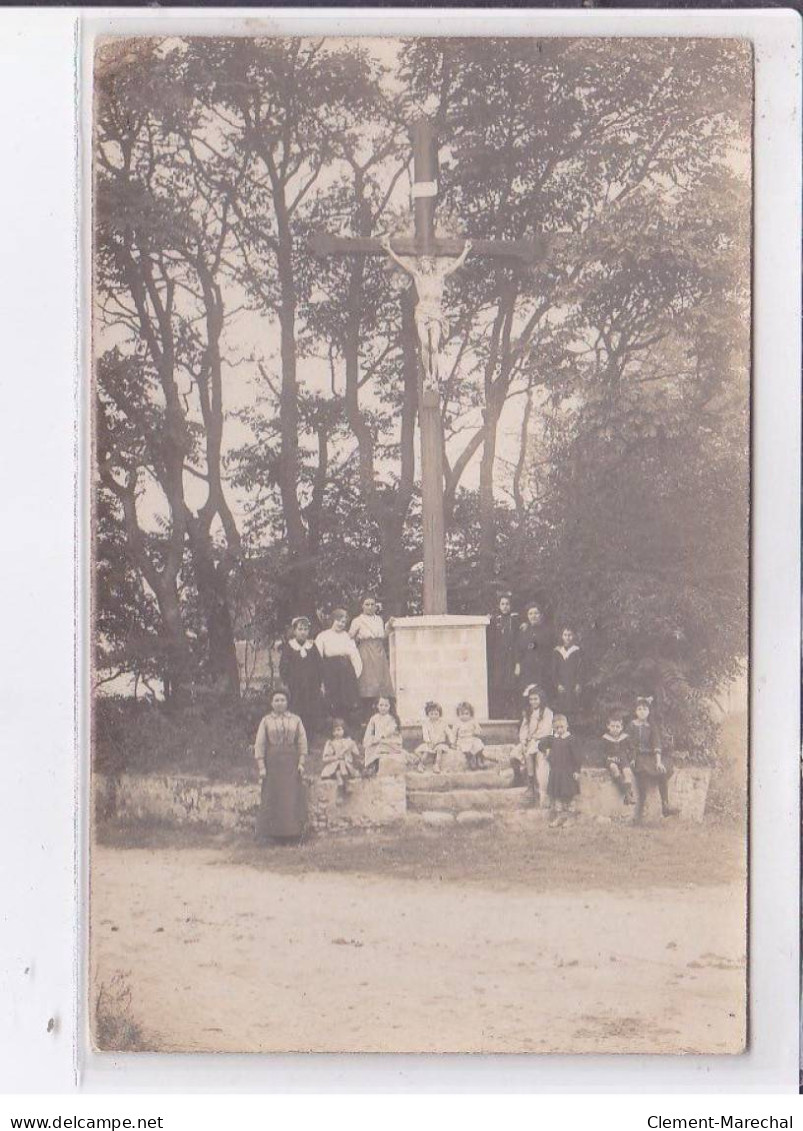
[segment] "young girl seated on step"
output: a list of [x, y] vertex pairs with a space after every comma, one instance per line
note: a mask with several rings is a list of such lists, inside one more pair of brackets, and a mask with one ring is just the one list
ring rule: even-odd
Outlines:
[[367, 777], [378, 773], [381, 760], [384, 756], [391, 754], [403, 754], [402, 740], [398, 721], [392, 710], [391, 698], [380, 694], [376, 703], [376, 709], [365, 728], [363, 744], [365, 772]]
[[525, 707], [519, 734], [519, 741], [510, 755], [515, 785], [529, 785], [533, 800], [537, 800], [540, 807], [545, 808], [549, 805], [548, 795], [549, 763], [541, 746], [541, 740], [552, 734], [553, 713], [543, 702], [541, 690], [536, 686], [531, 684], [524, 691]]
[[355, 762], [359, 755], [359, 750], [354, 740], [346, 735], [345, 721], [336, 717], [332, 722], [330, 735], [323, 748], [323, 765], [321, 773], [321, 779], [334, 779], [346, 793], [350, 781], [361, 776]]
[[458, 704], [456, 709], [457, 721], [453, 732], [455, 747], [464, 756], [468, 770], [478, 770], [486, 768], [486, 763], [484, 755], [484, 744], [480, 727], [474, 716], [474, 708], [469, 702], [463, 701]]
[[430, 701], [425, 704], [425, 716], [422, 726], [422, 742], [416, 749], [415, 753], [422, 768], [432, 761], [434, 773], [440, 773], [443, 756], [453, 747], [453, 737], [451, 729], [443, 718], [443, 710], [441, 705], [434, 701]]

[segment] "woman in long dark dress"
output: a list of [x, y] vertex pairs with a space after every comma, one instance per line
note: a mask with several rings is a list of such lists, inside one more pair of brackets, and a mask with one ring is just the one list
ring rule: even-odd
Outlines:
[[287, 688], [290, 709], [301, 718], [308, 741], [319, 728], [323, 711], [323, 702], [321, 692], [321, 657], [313, 641], [309, 639], [311, 626], [309, 619], [305, 617], [296, 617], [291, 624], [291, 635], [282, 648], [279, 671], [282, 681]]
[[302, 837], [306, 825], [307, 807], [306, 788], [303, 776], [308, 749], [306, 733], [301, 719], [288, 711], [288, 698], [284, 691], [275, 691], [271, 698], [272, 711], [261, 720], [255, 742], [255, 755], [261, 781], [261, 802], [256, 831], [258, 839], [297, 840]]
[[515, 672], [521, 690], [532, 684], [542, 688], [548, 684], [548, 672], [547, 667], [552, 646], [551, 632], [539, 605], [532, 603], [526, 608], [526, 619], [519, 629], [516, 646], [516, 665]]
[[518, 616], [512, 612], [511, 594], [505, 593], [500, 596], [498, 610], [491, 618], [487, 636], [489, 699], [490, 717], [494, 719], [514, 718], [518, 715], [519, 697], [515, 671], [519, 623]]

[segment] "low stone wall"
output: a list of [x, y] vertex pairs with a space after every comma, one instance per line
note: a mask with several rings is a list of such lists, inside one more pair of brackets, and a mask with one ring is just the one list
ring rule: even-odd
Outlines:
[[350, 783], [348, 793], [339, 790], [336, 782], [320, 780], [313, 783], [309, 791], [309, 810], [312, 823], [318, 829], [331, 829], [361, 827], [366, 828], [387, 826], [401, 821], [406, 817], [407, 809], [405, 777], [386, 775]]
[[[169, 824], [196, 825], [222, 830], [250, 832], [254, 828], [261, 790], [256, 782], [239, 784], [213, 781], [200, 776], [144, 775], [123, 775], [115, 780], [96, 775], [94, 784], [96, 813], [100, 816], [122, 820], [155, 820]], [[308, 796], [310, 825], [319, 830], [358, 827], [382, 827], [402, 820], [407, 815], [405, 778], [397, 774], [353, 782], [347, 793], [339, 792], [336, 782], [319, 780], [310, 784]]]
[[[693, 766], [682, 766], [669, 779], [669, 804], [678, 809], [681, 820], [698, 823], [703, 821], [711, 772], [708, 768]], [[580, 793], [574, 807], [579, 814], [591, 817], [621, 817], [623, 812], [622, 796], [614, 784], [606, 768], [586, 768], [581, 772]], [[653, 787], [648, 791], [644, 811], [645, 819], [650, 820], [661, 817], [660, 802], [657, 789]]]
[[[258, 783], [226, 783], [188, 775], [124, 775], [113, 780], [96, 774], [94, 782], [95, 811], [100, 818], [123, 820], [155, 820], [169, 824], [207, 827], [211, 829], [252, 832], [259, 802]], [[310, 825], [317, 830], [387, 827], [402, 822], [408, 815], [406, 778], [401, 764], [385, 766], [377, 777], [353, 782], [347, 792], [338, 789], [336, 782], [317, 780], [309, 786]], [[586, 768], [582, 773], [576, 811], [587, 818], [619, 818], [633, 810], [624, 809], [621, 796], [604, 769]], [[711, 770], [684, 765], [669, 780], [670, 803], [679, 809], [681, 820], [699, 822], [703, 821]], [[661, 816], [657, 789], [649, 792], [644, 814], [649, 820]], [[481, 790], [465, 790], [465, 808], [476, 808], [480, 799]], [[509, 794], [512, 802], [513, 791], [499, 790], [493, 795], [491, 808], [507, 809], [497, 794]], [[433, 806], [437, 807], [437, 794], [433, 794]]]
[[123, 820], [154, 820], [169, 824], [196, 825], [223, 830], [244, 831], [253, 830], [259, 802], [260, 787], [255, 783], [216, 782], [200, 776], [178, 775], [125, 775], [112, 779], [96, 774], [94, 778], [95, 811], [98, 816]]

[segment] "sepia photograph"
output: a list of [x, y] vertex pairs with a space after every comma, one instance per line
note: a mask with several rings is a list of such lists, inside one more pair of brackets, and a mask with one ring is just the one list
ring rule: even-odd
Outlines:
[[91, 473], [91, 779], [88, 1015], [98, 1052], [742, 1054], [748, 1033], [748, 760], [753, 52], [749, 40], [732, 38], [258, 37], [254, 36], [100, 36], [94, 44], [91, 150]]

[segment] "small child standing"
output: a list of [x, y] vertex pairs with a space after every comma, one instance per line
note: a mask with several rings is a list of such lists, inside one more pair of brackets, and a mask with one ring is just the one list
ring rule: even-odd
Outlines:
[[371, 717], [365, 729], [363, 741], [364, 761], [366, 776], [373, 776], [378, 772], [381, 759], [385, 754], [403, 754], [402, 740], [398, 721], [392, 711], [391, 699], [387, 696], [380, 695], [376, 703], [376, 711]]
[[322, 754], [323, 764], [321, 775], [322, 779], [334, 778], [343, 791], [347, 793], [349, 782], [360, 776], [354, 760], [360, 754], [357, 745], [353, 739], [346, 736], [345, 721], [336, 717], [332, 722], [330, 738], [325, 743]]
[[481, 729], [474, 716], [474, 708], [468, 701], [461, 701], [456, 707], [457, 723], [454, 729], [454, 740], [456, 749], [465, 757], [468, 770], [480, 770], [486, 767]]
[[638, 797], [633, 823], [641, 823], [647, 794], [651, 784], [655, 784], [658, 790], [663, 817], [678, 816], [678, 810], [669, 805], [668, 782], [672, 769], [663, 759], [661, 734], [656, 724], [650, 720], [650, 709], [653, 700], [649, 697], [639, 697], [636, 702], [635, 717], [630, 723], [629, 732], [633, 746], [634, 772], [638, 789]]
[[443, 708], [438, 702], [428, 701], [425, 705], [425, 718], [422, 725], [422, 743], [417, 747], [415, 752], [421, 766], [433, 760], [433, 769], [434, 773], [440, 773], [443, 756], [452, 749], [453, 739], [451, 729], [443, 718]]
[[541, 740], [541, 749], [545, 751], [549, 762], [548, 794], [555, 810], [555, 817], [550, 823], [551, 828], [560, 827], [567, 822], [573, 801], [580, 791], [579, 787], [581, 760], [576, 740], [570, 735], [566, 716], [557, 714], [553, 720], [553, 735]]
[[621, 794], [625, 805], [631, 806], [635, 804], [633, 768], [634, 758], [632, 741], [629, 735], [625, 733], [623, 720], [620, 714], [613, 713], [608, 716], [605, 732], [602, 737], [603, 755], [610, 777]]

